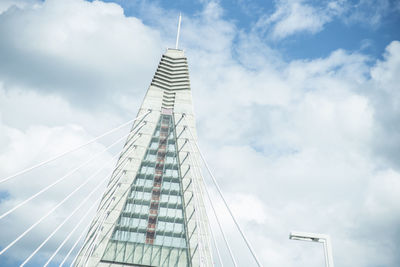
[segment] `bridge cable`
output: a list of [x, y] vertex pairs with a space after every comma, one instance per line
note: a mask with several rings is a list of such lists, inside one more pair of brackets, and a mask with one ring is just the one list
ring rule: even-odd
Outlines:
[[[112, 186], [109, 186], [109, 190], [106, 190], [107, 194], [112, 190], [113, 190], [109, 197], [104, 201], [103, 205], [100, 204], [98, 210], [99, 212], [102, 208], [103, 211], [95, 220], [100, 221], [95, 230], [93, 231], [91, 236], [93, 236], [91, 244], [88, 244], [79, 262], [84, 259], [87, 253], [84, 265], [87, 267], [88, 261], [94, 250], [98, 244], [98, 240], [100, 231], [102, 231], [102, 227], [104, 222], [108, 217], [110, 213], [109, 210], [106, 215], [106, 212], [115, 199], [114, 195], [115, 195], [117, 188], [121, 185], [120, 180], [121, 179], [120, 173], [117, 173], [112, 180], [116, 180]], [[131, 188], [131, 186], [128, 186], [124, 193], [121, 197], [119, 201], [115, 204], [113, 209], [123, 197]], [[76, 261], [78, 256], [84, 247], [82, 247], [78, 252], [71, 265]], [[128, 162], [125, 160], [129, 158], [123, 159], [126, 161], [121, 168], [120, 170], [121, 172]], [[130, 146], [129, 147], [120, 155], [125, 155], [128, 150], [129, 150]], [[91, 238], [88, 232], [88, 235], [84, 243]], [[118, 219], [112, 224], [115, 225]], [[103, 209], [106, 204], [107, 206]], [[117, 187], [114, 186], [117, 185]]]
[[65, 244], [71, 237], [82, 223], [88, 216], [93, 208], [97, 206], [95, 205], [100, 201], [102, 196], [99, 196], [101, 197], [97, 199], [87, 211], [85, 214], [74, 227], [63, 241], [57, 248], [47, 261], [43, 266], [44, 267], [48, 266], [48, 265], [53, 259]]
[[[211, 234], [214, 245], [215, 246], [218, 258], [221, 265], [221, 267], [223, 267], [223, 264], [219, 249], [215, 238], [214, 235], [212, 228], [210, 227]], [[216, 218], [217, 221], [218, 219], [218, 218], [211, 200], [209, 196], [208, 197], [209, 201], [211, 204], [214, 214], [214, 215]], [[208, 195], [208, 190], [206, 186], [204, 187], [206, 188], [205, 190], [207, 193]], [[222, 233], [222, 228], [218, 221], [219, 226]], [[230, 247], [228, 247], [230, 255], [232, 253], [230, 249]], [[226, 237], [224, 237], [225, 242], [227, 242], [226, 239]], [[233, 257], [233, 255], [230, 256]], [[224, 233], [223, 234], [224, 236]], [[235, 265], [235, 262], [234, 263]]]
[[[78, 238], [70, 249], [67, 254], [64, 258], [62, 262], [60, 263], [59, 267], [61, 267], [63, 266], [65, 262], [68, 258], [79, 242], [83, 237], [85, 233], [89, 230], [90, 226], [90, 224], [88, 224], [83, 230]], [[74, 258], [74, 260], [71, 264], [71, 267], [75, 260]], [[78, 254], [77, 254], [75, 258], [78, 257]]]
[[[201, 263], [204, 257], [205, 245], [205, 243], [203, 246], [202, 238], [200, 237], [203, 231], [204, 224], [203, 223], [203, 228], [200, 224], [202, 224], [202, 222], [201, 218], [198, 217], [202, 215], [201, 210], [201, 208], [199, 206], [199, 197], [197, 193], [195, 195], [194, 193], [195, 203], [195, 210], [196, 228], [197, 236], [199, 244], [200, 250], [199, 255], [200, 253], [200, 261]], [[194, 185], [192, 186], [196, 187], [197, 185], [197, 176], [193, 170], [192, 169], [194, 168], [190, 168], [190, 170], [193, 176], [192, 182], [194, 179]], [[191, 157], [192, 167], [194, 167], [194, 165], [192, 159]], [[198, 227], [197, 228], [197, 223], [199, 224]], [[205, 235], [205, 233], [202, 234]], [[198, 213], [199, 211], [199, 215]]]
[[[22, 267], [42, 248], [55, 233], [71, 218], [73, 214], [75, 214], [83, 205], [85, 203], [89, 200], [90, 196], [106, 181], [106, 179], [110, 177], [110, 175], [107, 175], [95, 188], [95, 189], [90, 192], [85, 198], [74, 210], [67, 218], [65, 218], [63, 222], [47, 237], [31, 255], [20, 265]], [[104, 165], [104, 166], [83, 183], [80, 187], [81, 188], [85, 185], [91, 180], [107, 166], [108, 165]], [[117, 154], [113, 156], [110, 162], [111, 164], [113, 161], [120, 153], [117, 153]], [[88, 214], [88, 210], [86, 214]], [[97, 201], [96, 199], [95, 204]]]
[[[84, 167], [90, 163], [95, 159], [101, 155], [115, 145], [131, 134], [130, 132], [128, 135], [125, 135], [120, 138], [115, 142], [105, 148], [105, 149], [98, 153], [96, 155], [77, 167], [72, 170], [51, 184], [42, 189], [38, 192], [26, 199], [9, 210], [0, 215], [0, 220], [2, 219], [11, 213], [31, 200], [37, 197], [51, 188], [70, 176], [83, 167]], [[139, 128], [141, 128], [141, 127], [146, 124], [143, 123]]]
[[[92, 225], [90, 224], [88, 224], [81, 233], [80, 235], [68, 252], [59, 266], [63, 266], [66, 261], [79, 242], [83, 237], [86, 232], [89, 231], [87, 234], [88, 237], [89, 235], [90, 229]], [[82, 250], [83, 246], [82, 247], [78, 252], [71, 263], [71, 267], [74, 263], [79, 255], [80, 251]], [[131, 187], [127, 187], [127, 188], [123, 194], [122, 195], [120, 199], [121, 200]], [[117, 205], [119, 201], [112, 207], [115, 208], [115, 205]], [[105, 210], [107, 210], [109, 206], [108, 204]], [[117, 221], [115, 221], [112, 226], [114, 226]], [[115, 191], [115, 189], [113, 193], [114, 195]], [[99, 218], [102, 216], [100, 215], [98, 218]], [[125, 166], [126, 165], [124, 165], [122, 168]], [[114, 183], [113, 187], [115, 185]], [[108, 200], [109, 199], [105, 200], [108, 201]], [[112, 202], [108, 203], [111, 204], [111, 203]]]
[[[91, 244], [87, 244], [85, 251], [82, 255], [82, 260], [85, 256], [89, 250], [90, 251], [91, 251], [97, 239], [98, 230], [102, 227], [104, 220], [108, 217], [109, 213], [105, 214], [111, 204], [115, 199], [114, 195], [116, 191], [116, 190], [120, 185], [119, 181], [121, 177], [119, 177], [115, 183], [111, 186], [109, 192], [112, 188], [113, 189], [113, 193], [110, 197], [106, 199], [102, 206], [100, 203], [99, 208], [101, 205], [101, 207], [98, 211], [102, 209], [105, 205], [107, 205], [99, 216], [95, 216], [95, 219], [97, 225], [96, 226], [94, 230], [90, 236], [90, 229], [84, 243], [80, 250], [78, 252], [76, 256], [77, 257], [80, 253], [84, 247], [85, 243], [93, 236]], [[125, 167], [125, 166], [127, 162], [126, 162], [122, 168]], [[88, 257], [86, 260], [87, 261], [89, 257], [89, 252]], [[98, 223], [97, 222], [101, 221], [102, 222]], [[130, 188], [129, 186], [127, 190]], [[75, 258], [73, 262], [75, 262]], [[113, 186], [118, 185], [115, 187]], [[91, 226], [93, 227], [96, 225]]]
[[[211, 205], [213, 212], [214, 215], [218, 224], [219, 229], [222, 234], [224, 242], [227, 248], [231, 259], [235, 267], [237, 264], [232, 252], [232, 251], [228, 242], [222, 226], [219, 220], [215, 209], [212, 201], [210, 197], [209, 192], [206, 185], [204, 186], [206, 193], [206, 194]], [[221, 263], [223, 266], [220, 254], [217, 246], [215, 240], [214, 241], [219, 259]], [[189, 143], [194, 154], [195, 150], [192, 143], [188, 140]], [[196, 163], [200, 166], [199, 162], [196, 159]], [[189, 125], [188, 125], [183, 129], [189, 128]], [[211, 226], [210, 229], [212, 232]]]
[[[59, 224], [57, 228], [53, 230], [53, 232], [41, 243], [29, 257], [25, 259], [25, 261], [19, 266], [21, 267], [23, 266], [37, 253], [48, 241], [67, 221], [83, 206], [92, 195], [106, 180], [109, 176], [107, 175], [95, 188], [95, 189], [91, 191], [81, 203], [71, 212], [69, 216], [65, 218], [61, 224]], [[97, 202], [96, 200], [89, 210], [86, 211], [86, 215], [92, 209]]]
[[[201, 184], [199, 184], [199, 181], [204, 183], [204, 179], [203, 181], [201, 174], [200, 177], [197, 172], [191, 168], [190, 171], [191, 171], [193, 176], [194, 176], [194, 184], [195, 190], [197, 186], [197, 189], [200, 194], [201, 192]], [[223, 265], [215, 239], [211, 227], [209, 227], [212, 239], [213, 242], [216, 248], [217, 254], [221, 264], [221, 266]], [[189, 153], [190, 157], [191, 166], [195, 167], [193, 158], [194, 150], [192, 144], [190, 143], [188, 139], [184, 140], [189, 143], [191, 147], [193, 153]], [[196, 192], [195, 197], [196, 199], [195, 202], [197, 204], [201, 203], [199, 197]], [[202, 209], [199, 207], [197, 207], [200, 213], [200, 217], [204, 216]], [[206, 215], [207, 221], [209, 221], [207, 211], [205, 215]], [[204, 229], [208, 229], [207, 228], [203, 221], [203, 225]], [[211, 242], [207, 245], [211, 248]], [[196, 162], [197, 166], [200, 166], [197, 161], [196, 159]], [[184, 127], [184, 131], [186, 129], [185, 125]], [[199, 221], [202, 222], [202, 220]]]
[[[89, 252], [85, 261], [84, 266], [87, 266], [89, 262], [88, 262], [90, 257], [92, 254], [95, 248], [97, 247], [98, 243], [98, 239], [100, 235], [100, 230], [101, 232], [103, 228], [102, 227], [104, 223], [104, 222], [110, 213], [111, 212], [107, 212], [107, 214], [104, 214], [102, 217], [102, 219], [97, 228], [94, 235], [92, 244], [91, 245], [89, 250], [88, 250]], [[112, 202], [108, 203], [111, 204]], [[107, 209], [109, 206], [108, 204]]]
[[[72, 267], [73, 263], [77, 260], [77, 258], [84, 247], [84, 244], [92, 237], [90, 236], [94, 236], [91, 243], [87, 245], [85, 251], [82, 255], [82, 259], [87, 254], [88, 250], [91, 251], [94, 245], [95, 246], [96, 246], [95, 242], [97, 241], [97, 232], [101, 227], [104, 221], [108, 216], [109, 214], [109, 211], [106, 216], [105, 214], [111, 204], [115, 199], [114, 194], [115, 196], [116, 190], [120, 185], [119, 181], [120, 181], [121, 176], [117, 177], [119, 176], [121, 172], [118, 173], [118, 174], [111, 176], [113, 177], [111, 181], [115, 180], [114, 184], [110, 186], [106, 189], [107, 195], [112, 189], [113, 191], [110, 195], [104, 202], [105, 203], [100, 203], [98, 210], [99, 212], [102, 208], [103, 210], [103, 211], [99, 216], [95, 216], [95, 220], [99, 221], [101, 217], [102, 222], [100, 222], [92, 233], [92, 235], [89, 234], [90, 230], [89, 231], [83, 245], [79, 251], [78, 252], [71, 264]], [[121, 171], [125, 167], [128, 162], [125, 157], [123, 164], [122, 162], [120, 165], [124, 164], [123, 165], [120, 170]], [[132, 187], [127, 187], [127, 188], [124, 193], [121, 197], [119, 201], [114, 205], [116, 205], [129, 190]], [[131, 145], [125, 150], [127, 151], [133, 144], [132, 142]], [[103, 209], [103, 208], [107, 203], [107, 206]], [[88, 257], [90, 257], [90, 253], [89, 252]], [[122, 153], [123, 156], [126, 153]], [[87, 257], [86, 262], [88, 259]], [[117, 187], [114, 186], [117, 185]], [[65, 258], [64, 261], [65, 263]]]
[[[1, 255], [11, 247], [28, 233], [36, 226], [51, 214], [60, 206], [66, 201], [76, 192], [80, 189], [81, 186], [80, 186], [73, 191], [60, 202], [55, 206], [47, 213], [36, 222], [32, 225], [24, 232], [13, 241], [0, 251], [0, 255]], [[106, 151], [112, 146], [116, 144], [118, 142], [122, 140], [122, 139], [127, 136], [123, 136], [123, 138], [121, 138], [116, 142], [112, 144], [103, 151], [95, 156], [96, 157]], [[98, 170], [101, 171], [102, 169]]]
[[[86, 242], [91, 238], [89, 232], [90, 234], [89, 226], [85, 229], [88, 230], [87, 236], [82, 246], [74, 258], [70, 265], [72, 267], [75, 262], [76, 261]], [[80, 236], [68, 253], [61, 264], [60, 263], [60, 267], [64, 264], [68, 257], [79, 242], [82, 239], [83, 235], [86, 231], [84, 231]], [[102, 214], [98, 216], [96, 220], [99, 220], [105, 213], [108, 209], [111, 204], [115, 199], [115, 197], [111, 198], [108, 198], [108, 200], [111, 199], [107, 206], [104, 210]], [[129, 185], [119, 199], [117, 203], [116, 202], [111, 210], [113, 210], [120, 201], [121, 201], [131, 188]], [[98, 224], [96, 228], [92, 233], [92, 236], [95, 235], [96, 231], [100, 228], [100, 224]], [[110, 230], [114, 227], [118, 220], [118, 217], [110, 227]], [[89, 246], [85, 249], [85, 253], [81, 254], [83, 258], [87, 252], [88, 248], [92, 245], [88, 245]], [[113, 197], [116, 191], [116, 190], [114, 190], [112, 194]], [[93, 244], [94, 240], [94, 238], [91, 240], [93, 240], [92, 244]]]
[[[237, 228], [251, 253], [254, 259], [259, 267], [262, 267], [262, 265], [258, 259], [251, 245], [245, 235], [228, 205], [222, 192], [219, 186], [206, 161], [196, 141], [195, 144], [203, 162], [207, 169], [211, 177], [213, 182], [217, 189], [217, 190], [223, 201], [225, 206], [227, 209]], [[190, 129], [190, 127], [187, 127], [192, 138], [192, 140], [195, 140], [192, 133]], [[186, 122], [187, 125], [186, 114], [182, 115]]]
[[0, 184], [9, 180], [15, 177], [30, 171], [41, 166], [56, 160], [66, 155], [82, 148], [88, 145], [109, 134], [114, 132], [119, 129], [133, 122], [146, 116], [150, 113], [152, 113], [150, 109], [148, 112], [132, 120], [126, 122], [117, 127], [114, 128], [98, 136], [83, 144], [77, 146], [69, 150], [55, 156], [44, 161], [29, 167], [14, 174], [9, 176], [2, 179], [0, 179]]
[[[219, 249], [218, 248], [215, 238], [212, 228], [213, 227], [209, 227], [213, 243], [216, 249], [217, 254], [221, 267], [223, 267], [223, 264]], [[230, 255], [235, 266], [237, 266], [230, 249], [229, 245], [226, 240], [225, 236], [222, 230], [221, 225], [219, 225], [221, 230], [224, 237], [225, 242], [229, 250]], [[189, 143], [193, 152], [190, 156], [191, 156], [192, 167], [193, 165], [194, 167], [192, 154], [194, 153], [194, 149], [192, 144], [187, 140]], [[210, 200], [213, 210], [214, 208], [210, 198], [209, 199]], [[197, 185], [199, 191], [200, 193], [200, 190], [199, 185]], [[206, 185], [204, 185], [205, 189], [206, 190], [207, 190]], [[207, 211], [206, 214], [208, 221], [209, 221], [207, 214]], [[216, 216], [216, 214], [214, 209], [214, 215]], [[197, 161], [196, 159], [196, 163], [200, 166]], [[200, 178], [203, 182], [204, 184], [204, 180]], [[192, 172], [195, 173], [195, 171]], [[211, 244], [210, 247], [211, 249]], [[218, 221], [218, 218], [216, 217], [217, 218]], [[208, 191], [207, 192], [208, 194]]]
[[[79, 222], [75, 227], [64, 240], [59, 246], [56, 250], [51, 256], [45, 264], [44, 267], [46, 267], [56, 255], [65, 243], [69, 240], [72, 235], [87, 216], [89, 214], [88, 211], [85, 215]], [[94, 204], [104, 196], [102, 195], [99, 199], [94, 202]], [[133, 144], [137, 139], [133, 141], [129, 147], [133, 145]], [[124, 168], [127, 162], [125, 162], [124, 166], [120, 167], [123, 168]], [[116, 177], [117, 175], [114, 176], [112, 173], [112, 177]], [[90, 209], [91, 209], [95, 206], [93, 205]], [[87, 228], [89, 228], [90, 224], [89, 224]], [[111, 186], [113, 187], [115, 184]], [[99, 206], [101, 202], [102, 201], [100, 201]], [[107, 177], [109, 177], [108, 175]]]

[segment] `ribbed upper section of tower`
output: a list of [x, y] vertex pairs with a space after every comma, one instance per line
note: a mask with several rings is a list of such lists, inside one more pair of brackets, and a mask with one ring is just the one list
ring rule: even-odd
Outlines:
[[151, 83], [151, 85], [161, 88], [168, 91], [185, 90], [190, 90], [190, 86], [188, 66], [186, 57], [182, 57], [176, 58], [165, 55], [163, 55], [159, 64], [156, 72]]
[[173, 109], [175, 105], [175, 100], [177, 92], [188, 91], [190, 90], [189, 70], [188, 69], [187, 59], [184, 54], [183, 50], [175, 49], [167, 49], [167, 51], [162, 57], [159, 64], [155, 74], [150, 85], [162, 89], [163, 93], [162, 100], [162, 108]]

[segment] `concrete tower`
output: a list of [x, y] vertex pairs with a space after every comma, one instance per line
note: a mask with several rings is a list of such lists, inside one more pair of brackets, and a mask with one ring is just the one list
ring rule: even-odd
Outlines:
[[209, 228], [203, 200], [204, 185], [200, 170], [196, 163], [199, 156], [190, 144], [195, 142], [187, 128], [189, 126], [196, 140], [196, 133], [187, 61], [183, 50], [175, 49], [167, 49], [160, 62], [137, 116], [139, 119], [134, 124], [109, 183], [75, 264], [77, 266], [212, 266], [211, 247], [209, 237]]

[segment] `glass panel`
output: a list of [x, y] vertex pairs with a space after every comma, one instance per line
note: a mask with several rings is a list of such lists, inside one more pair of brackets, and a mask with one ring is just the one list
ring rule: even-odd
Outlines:
[[151, 141], [150, 148], [153, 149], [157, 149], [158, 147], [158, 142], [154, 141], [152, 143]]
[[170, 144], [168, 147], [168, 151], [170, 152], [174, 152], [175, 150], [175, 145], [174, 144]]
[[156, 159], [156, 155], [154, 154], [147, 154], [145, 159], [149, 161], [155, 161]]

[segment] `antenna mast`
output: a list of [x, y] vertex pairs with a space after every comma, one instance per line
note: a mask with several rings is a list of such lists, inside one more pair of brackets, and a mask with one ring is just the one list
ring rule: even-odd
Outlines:
[[181, 12], [179, 15], [178, 27], [176, 40], [176, 44], [175, 49], [178, 49], [179, 39], [180, 34], [181, 18]]

